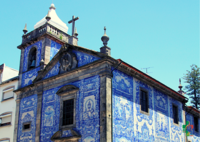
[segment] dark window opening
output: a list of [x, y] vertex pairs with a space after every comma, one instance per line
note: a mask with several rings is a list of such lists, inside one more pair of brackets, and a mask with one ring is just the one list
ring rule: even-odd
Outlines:
[[199, 131], [198, 128], [199, 124], [198, 126], [198, 118], [196, 117], [194, 117], [194, 129], [197, 133]]
[[33, 48], [30, 52], [29, 56], [28, 69], [31, 69], [36, 67], [36, 48]]
[[174, 123], [178, 124], [178, 120], [179, 122], [178, 117], [178, 107], [174, 105], [173, 106], [173, 117]]
[[69, 100], [63, 101], [63, 125], [68, 125], [73, 124], [73, 120], [74, 110], [74, 99]]
[[147, 92], [143, 90], [141, 90], [140, 93], [140, 100], [141, 110], [148, 113], [148, 99]]
[[28, 124], [24, 124], [23, 127], [24, 130], [30, 129], [30, 123]]

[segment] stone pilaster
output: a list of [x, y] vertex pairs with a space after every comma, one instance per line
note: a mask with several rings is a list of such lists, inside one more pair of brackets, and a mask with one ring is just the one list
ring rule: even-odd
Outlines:
[[104, 73], [100, 74], [100, 142], [112, 142], [112, 84], [111, 86], [112, 79], [111, 74], [108, 72], [102, 72]]
[[23, 69], [24, 55], [24, 49], [21, 49], [21, 54], [20, 61], [19, 74], [18, 88], [22, 88], [21, 87], [22, 73]]
[[51, 43], [51, 40], [47, 38], [45, 38], [45, 44], [44, 48], [45, 46], [44, 53], [44, 64], [47, 65], [49, 63], [50, 59]]
[[19, 114], [20, 104], [20, 100], [21, 99], [17, 98], [16, 103], [16, 108], [15, 112], [16, 110], [15, 115], [15, 120], [14, 129], [14, 133], [13, 142], [17, 142], [17, 139], [18, 127]]
[[71, 44], [74, 45], [78, 45], [78, 38], [74, 36], [71, 36], [68, 41], [70, 45]]
[[42, 103], [42, 96], [43, 92], [42, 91], [38, 93], [38, 96], [37, 109], [36, 124], [36, 131], [35, 138], [35, 142], [40, 142], [40, 131], [41, 117]]

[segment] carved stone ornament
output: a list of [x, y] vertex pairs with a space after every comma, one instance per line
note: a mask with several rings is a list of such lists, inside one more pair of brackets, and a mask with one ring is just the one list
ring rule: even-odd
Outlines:
[[81, 135], [78, 134], [78, 133], [71, 129], [68, 129], [69, 132], [70, 130], [71, 136], [67, 137], [62, 137], [62, 132], [60, 131], [58, 131], [55, 133], [54, 134], [51, 138], [51, 141], [58, 142], [78, 142], [79, 139], [81, 139]]
[[77, 67], [77, 61], [76, 56], [72, 53], [68, 52], [64, 52], [66, 53], [63, 53], [62, 58], [61, 56], [59, 63], [60, 61], [60, 73], [63, 73], [71, 70]]

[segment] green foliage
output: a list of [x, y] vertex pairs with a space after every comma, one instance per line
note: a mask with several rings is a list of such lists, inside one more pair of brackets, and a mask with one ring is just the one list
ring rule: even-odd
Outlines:
[[62, 35], [60, 35], [60, 39], [62, 40]]
[[188, 98], [192, 98], [190, 100], [190, 102], [194, 105], [192, 106], [198, 109], [200, 108], [200, 68], [196, 65], [192, 64], [194, 65], [191, 65], [191, 71], [186, 70], [188, 71], [187, 72], [184, 76], [183, 78], [187, 84], [184, 89], [186, 90], [187, 95], [191, 96]]

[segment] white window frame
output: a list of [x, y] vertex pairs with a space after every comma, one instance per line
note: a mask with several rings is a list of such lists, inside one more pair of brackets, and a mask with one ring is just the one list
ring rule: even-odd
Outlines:
[[[13, 93], [14, 89], [14, 86], [10, 86], [12, 87], [9, 87], [3, 90], [2, 95], [2, 101], [7, 100], [13, 98], [14, 98], [14, 91]], [[4, 100], [4, 95], [6, 92], [10, 92], [8, 91], [12, 91], [12, 96], [5, 99]]]
[[[3, 126], [7, 126], [12, 124], [12, 113], [6, 113], [8, 114], [4, 114], [0, 115], [0, 119], [1, 119], [0, 123], [0, 127], [2, 127], [2, 124], [5, 124], [3, 123], [2, 122], [2, 118], [9, 117], [10, 117], [10, 122], [9, 120], [10, 124], [4, 125]], [[8, 122], [7, 121], [7, 123], [8, 123]]]

